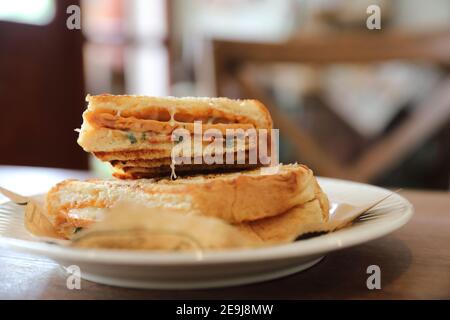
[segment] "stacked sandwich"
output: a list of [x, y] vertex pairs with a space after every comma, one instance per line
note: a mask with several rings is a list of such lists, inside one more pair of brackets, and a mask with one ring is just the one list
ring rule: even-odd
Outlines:
[[[205, 132], [216, 130], [225, 136], [227, 130], [269, 130], [273, 127], [271, 117], [264, 105], [255, 100], [234, 100], [223, 98], [175, 98], [171, 97], [161, 98], [137, 96], [121, 96], [102, 95], [87, 97], [88, 107], [83, 116], [83, 122], [78, 143], [88, 152], [92, 153], [101, 160], [109, 162], [113, 168], [115, 177], [136, 179], [170, 175], [175, 176], [173, 158], [174, 142], [180, 150], [183, 144], [191, 143], [192, 151], [189, 159], [176, 169], [178, 175], [190, 175], [194, 173], [248, 169], [257, 166], [259, 163], [242, 163], [226, 164], [214, 163], [206, 164], [201, 160], [204, 154], [203, 150], [210, 143], [209, 139], [201, 139], [198, 152], [193, 148], [197, 146], [180, 133], [186, 133], [190, 136], [203, 136]], [[256, 139], [251, 141], [244, 136], [236, 136], [233, 142], [220, 141], [223, 145], [222, 151], [219, 157], [232, 152], [237, 160], [236, 154], [241, 151], [247, 161], [251, 150], [255, 150], [257, 143]], [[194, 132], [196, 122], [199, 126], [200, 132]], [[175, 136], [175, 132], [180, 132], [179, 137]]]
[[[253, 100], [233, 100], [222, 98], [165, 98], [101, 95], [88, 98], [89, 105], [84, 114], [78, 142], [87, 151], [112, 165], [116, 179], [79, 181], [75, 180], [62, 181], [48, 192], [46, 204], [47, 212], [57, 232], [64, 238], [71, 239], [79, 246], [124, 248], [181, 249], [180, 243], [190, 237], [202, 249], [256, 246], [292, 242], [300, 235], [313, 229], [328, 219], [329, 204], [327, 198], [320, 188], [311, 170], [302, 164], [276, 165], [270, 170], [263, 166], [265, 161], [248, 162], [252, 149], [262, 145], [260, 135], [254, 140], [246, 139], [247, 135], [239, 136], [231, 144], [225, 139], [218, 142], [223, 148], [209, 149], [212, 157], [224, 159], [228, 154], [242, 154], [247, 161], [241, 162], [235, 157], [235, 162], [206, 163], [194, 160], [205, 155], [192, 150], [188, 163], [173, 163], [173, 149], [198, 134], [194, 129], [196, 124], [201, 124], [203, 130], [214, 129], [221, 133], [229, 129], [254, 130], [272, 130], [272, 121], [267, 110], [260, 102]], [[182, 141], [173, 133], [182, 128], [187, 135]], [[204, 148], [212, 141], [200, 141]], [[168, 235], [184, 235], [170, 239]], [[158, 241], [156, 234], [165, 234]]]

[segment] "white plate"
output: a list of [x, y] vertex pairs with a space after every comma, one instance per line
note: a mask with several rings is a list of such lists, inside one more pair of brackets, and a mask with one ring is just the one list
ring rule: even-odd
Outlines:
[[[413, 215], [413, 206], [399, 194], [395, 194], [371, 211], [377, 213], [376, 219], [360, 221], [345, 229], [288, 244], [263, 248], [205, 252], [201, 255], [190, 253], [164, 253], [116, 250], [80, 249], [62, 247], [57, 245], [40, 242], [26, 231], [23, 224], [24, 208], [10, 202], [0, 205], [0, 246], [45, 256], [55, 260], [64, 266], [75, 265], [80, 267], [82, 278], [100, 283], [118, 286], [139, 288], [184, 289], [220, 287], [252, 283], [282, 277], [308, 268], [320, 261], [325, 253], [363, 243], [383, 236], [403, 226]], [[359, 206], [369, 203], [388, 195], [391, 191], [378, 187], [347, 181], [324, 178], [319, 178], [319, 183], [332, 202], [343, 202]]]

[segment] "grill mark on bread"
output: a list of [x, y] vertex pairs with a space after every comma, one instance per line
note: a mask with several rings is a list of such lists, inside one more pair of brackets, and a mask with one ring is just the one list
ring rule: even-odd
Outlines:
[[[236, 165], [206, 165], [196, 164], [188, 165], [184, 164], [184, 165], [177, 166], [177, 176], [185, 178], [185, 177], [194, 176], [202, 174], [207, 174], [213, 172], [217, 174], [235, 172], [245, 170], [251, 170], [259, 167], [259, 165], [246, 164]], [[114, 167], [115, 171], [113, 172], [113, 176], [120, 179], [132, 179], [155, 178], [169, 176], [172, 170], [169, 164], [153, 167], [122, 167], [124, 168]]]
[[[112, 166], [120, 168], [131, 167], [157, 167], [163, 165], [169, 165], [173, 162], [171, 157], [160, 157], [162, 158], [148, 159], [138, 159], [134, 158], [128, 159], [119, 159], [109, 160]], [[235, 165], [245, 165], [249, 164], [249, 154], [252, 150], [243, 150], [245, 153], [244, 157], [245, 163], [241, 164], [237, 163], [237, 158], [238, 152], [233, 153], [235, 161], [232, 163], [226, 163], [226, 153], [218, 154], [217, 157], [222, 156], [223, 164], [218, 163], [208, 164], [210, 165], [204, 163], [196, 164], [194, 160], [203, 158], [201, 156], [197, 157], [191, 157], [190, 160], [191, 163], [186, 163], [182, 166], [196, 166], [205, 165], [220, 168], [224, 166], [224, 163], [226, 166]], [[260, 161], [253, 165], [261, 166]], [[216, 156], [213, 152], [212, 156]]]
[[[225, 98], [199, 98], [187, 97], [183, 98], [167, 97], [156, 97], [125, 95], [119, 95], [104, 94], [93, 96], [88, 95], [85, 100], [89, 102], [88, 110], [92, 110], [116, 114], [118, 111], [121, 115], [128, 116], [134, 116], [138, 118], [167, 121], [170, 115], [181, 120], [203, 119], [214, 118], [217, 120], [224, 119], [229, 123], [253, 123], [256, 127], [267, 128], [272, 128], [272, 120], [267, 109], [262, 103], [257, 100], [236, 100]], [[250, 112], [244, 112], [247, 108]], [[257, 113], [257, 117], [252, 115]]]
[[154, 157], [148, 158], [151, 159], [158, 158], [158, 154], [163, 155], [167, 153], [167, 150], [161, 149], [153, 149], [151, 152], [147, 149], [142, 149], [140, 150], [134, 150], [112, 151], [106, 151], [93, 152], [93, 154], [101, 160], [107, 161], [111, 161], [123, 159], [130, 159], [128, 158], [137, 159], [135, 158], [146, 159], [143, 157], [150, 154]]
[[[164, 121], [144, 119], [137, 118], [133, 116], [126, 117], [120, 116], [105, 112], [100, 113], [97, 111], [93, 112], [87, 111], [84, 116], [84, 119], [90, 124], [95, 127], [126, 131], [143, 132], [148, 132], [161, 133], [170, 136], [173, 131], [178, 128], [182, 128], [194, 133], [194, 122], [179, 122], [175, 120], [171, 123], [170, 121]], [[245, 130], [255, 128], [255, 124], [248, 122], [242, 122], [220, 123], [215, 122], [215, 118], [211, 118], [212, 123], [206, 122], [202, 124], [202, 130], [215, 129], [225, 134], [227, 129], [241, 129]]]

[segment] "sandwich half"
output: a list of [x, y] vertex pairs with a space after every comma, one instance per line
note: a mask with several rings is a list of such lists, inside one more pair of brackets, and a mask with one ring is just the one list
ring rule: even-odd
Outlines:
[[[226, 135], [227, 130], [244, 131], [251, 129], [266, 129], [270, 138], [270, 129], [272, 129], [272, 120], [269, 113], [263, 104], [256, 100], [233, 100], [225, 98], [190, 98], [131, 96], [127, 95], [117, 96], [104, 94], [96, 96], [87, 96], [88, 107], [83, 114], [83, 121], [77, 143], [86, 151], [92, 153], [101, 160], [109, 162], [113, 167], [115, 177], [131, 179], [161, 177], [171, 175], [185, 175], [196, 173], [223, 171], [234, 171], [262, 166], [261, 161], [248, 161], [250, 152], [256, 148], [259, 142], [238, 134], [232, 141], [217, 138], [216, 142], [222, 145], [221, 149], [207, 148], [215, 138], [206, 139], [201, 135], [210, 129]], [[184, 148], [189, 143], [189, 158], [176, 165], [173, 159], [173, 148], [177, 145]], [[211, 164], [206, 162], [201, 158], [209, 152], [211, 156], [224, 159]], [[176, 136], [177, 129], [189, 135], [189, 140]], [[224, 162], [227, 153], [235, 159], [234, 163]], [[200, 145], [193, 145], [194, 138], [200, 139]], [[201, 133], [196, 132], [196, 125], [201, 124]], [[244, 161], [237, 162], [239, 152]]]
[[294, 240], [302, 229], [302, 224], [306, 221], [318, 223], [327, 221], [329, 206], [327, 198], [320, 188], [311, 170], [303, 165], [291, 164], [293, 165], [280, 165], [278, 171], [271, 174], [262, 174], [261, 168], [243, 172], [198, 176], [175, 180], [166, 179], [114, 180], [90, 180], [86, 181], [68, 180], [59, 183], [48, 192], [46, 200], [46, 211], [57, 232], [65, 238], [72, 238], [78, 230], [88, 228], [94, 223], [104, 218], [105, 209], [114, 207], [124, 201], [149, 208], [174, 209], [185, 214], [218, 219], [237, 228], [248, 235], [253, 235], [260, 239], [275, 240], [279, 242]]

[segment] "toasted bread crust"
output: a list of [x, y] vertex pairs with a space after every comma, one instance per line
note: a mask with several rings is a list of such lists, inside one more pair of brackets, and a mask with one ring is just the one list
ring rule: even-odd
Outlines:
[[215, 116], [213, 112], [219, 112], [218, 116], [231, 115], [245, 117], [257, 123], [257, 128], [272, 128], [272, 120], [269, 111], [260, 101], [248, 99], [242, 100], [235, 100], [227, 98], [186, 97], [182, 98], [172, 97], [156, 97], [132, 95], [117, 95], [103, 94], [94, 96], [88, 95], [85, 100], [89, 103], [88, 110], [110, 110], [131, 111], [130, 115], [136, 114], [140, 112], [150, 111], [156, 109], [160, 110], [170, 108], [174, 113], [183, 112], [197, 117], [206, 116]]
[[279, 215], [274, 216], [253, 221], [246, 222], [235, 225], [243, 235], [244, 234], [247, 238], [258, 238], [264, 243], [270, 243], [275, 244], [292, 242], [300, 235], [310, 231], [308, 227], [312, 224], [323, 223], [325, 220], [323, 216], [329, 212], [322, 208], [318, 199], [314, 199], [304, 204], [294, 207]]
[[[172, 181], [164, 179], [158, 181], [154, 180], [117, 181], [111, 180], [93, 180], [84, 182], [71, 180], [65, 181], [55, 186], [47, 195], [47, 211], [57, 225], [64, 229], [69, 225], [83, 222], [68, 214], [71, 209], [91, 207], [96, 208], [103, 208], [112, 206], [123, 197], [137, 200], [145, 205], [156, 206], [173, 206], [182, 207], [191, 213], [219, 218], [232, 223], [240, 223], [275, 216], [285, 212], [292, 208], [322, 197], [320, 201], [327, 203], [326, 196], [323, 196], [310, 169], [300, 165], [287, 165], [282, 167], [278, 173], [270, 175], [261, 175], [258, 169], [246, 172], [217, 175], [198, 176]], [[72, 201], [63, 201], [69, 194], [73, 197]], [[321, 214], [326, 209], [326, 205], [320, 208]]]

